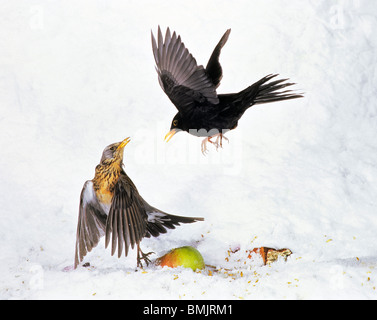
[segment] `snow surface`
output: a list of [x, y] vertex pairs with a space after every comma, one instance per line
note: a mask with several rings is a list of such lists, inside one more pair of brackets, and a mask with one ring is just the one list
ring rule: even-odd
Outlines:
[[[277, 0], [197, 1], [114, 1], [0, 0], [0, 23], [0, 174], [1, 180], [0, 299], [377, 299], [377, 148], [376, 144], [377, 110], [376, 103], [377, 67], [377, 5], [371, 1]], [[73, 264], [79, 198], [84, 182], [91, 179], [104, 147], [129, 136], [133, 139], [125, 150], [125, 168], [143, 196], [151, 205], [173, 214], [204, 217], [206, 221], [180, 227], [159, 238], [142, 240], [144, 252], [155, 251], [157, 258], [175, 246], [193, 245], [201, 252], [206, 263], [223, 269], [214, 273], [156, 267], [135, 271], [137, 253], [118, 259], [105, 250], [103, 241], [86, 257], [92, 267], [64, 273], [64, 268]], [[257, 106], [246, 111], [237, 129], [227, 134], [230, 142], [217, 152], [213, 147], [205, 158], [200, 151], [200, 139], [181, 132], [167, 144], [163, 140], [176, 110], [159, 86], [151, 48], [150, 31], [156, 32], [158, 25], [176, 30], [200, 64], [206, 64], [214, 47], [227, 28], [233, 29], [221, 56], [224, 77], [218, 91], [224, 93], [239, 91], [267, 74], [276, 73], [297, 83], [296, 89], [305, 93], [304, 99]], [[286, 260], [264, 267], [258, 259], [247, 259], [246, 251], [259, 246], [291, 249], [294, 253]]]

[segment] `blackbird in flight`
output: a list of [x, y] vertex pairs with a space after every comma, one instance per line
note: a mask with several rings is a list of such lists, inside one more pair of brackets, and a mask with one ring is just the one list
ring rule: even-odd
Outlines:
[[173, 229], [181, 223], [189, 223], [205, 220], [201, 218], [183, 217], [168, 214], [151, 206], [142, 198], [134, 184], [123, 169], [123, 149], [131, 139], [127, 138], [121, 142], [108, 145], [103, 152], [100, 164], [96, 166], [94, 179], [85, 182], [81, 195], [77, 230], [74, 266], [75, 270], [86, 254], [92, 250], [99, 242], [101, 237], [105, 235], [105, 247], [111, 242], [111, 252], [113, 256], [118, 246], [118, 257], [120, 257], [124, 248], [125, 256], [127, 256], [129, 247], [137, 246], [137, 265], [142, 267], [141, 259], [145, 261], [147, 265], [150, 261], [148, 257], [151, 252], [146, 254], [141, 251], [140, 242], [145, 237], [155, 237], [167, 232], [166, 228]]
[[[267, 75], [241, 92], [229, 94], [218, 94], [216, 90], [222, 78], [222, 68], [219, 62], [219, 57], [221, 50], [227, 41], [231, 30], [226, 31], [215, 48], [205, 69], [202, 65], [198, 66], [195, 59], [186, 48], [180, 37], [174, 31], [172, 35], [168, 27], [164, 39], [160, 27], [158, 27], [157, 42], [152, 32], [152, 46], [159, 82], [163, 90], [178, 110], [172, 121], [170, 132], [165, 136], [165, 140], [169, 141], [173, 135], [180, 131], [186, 131], [195, 136], [206, 137], [202, 143], [202, 152], [205, 154], [207, 141], [213, 144], [217, 147], [222, 146], [222, 138], [229, 140], [222, 134], [237, 127], [238, 121], [246, 110], [253, 105], [303, 97], [289, 90], [280, 90], [294, 84], [286, 82], [288, 79], [275, 80], [276, 74]], [[216, 136], [216, 141], [210, 140]]]

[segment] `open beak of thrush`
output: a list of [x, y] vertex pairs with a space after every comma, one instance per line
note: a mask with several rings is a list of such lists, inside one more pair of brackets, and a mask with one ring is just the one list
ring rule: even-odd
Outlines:
[[166, 135], [164, 139], [167, 143], [175, 134], [176, 134], [177, 130], [173, 129], [169, 131]]
[[131, 140], [128, 136], [127, 138], [123, 140], [120, 144], [117, 149], [119, 150], [124, 148], [130, 141]]

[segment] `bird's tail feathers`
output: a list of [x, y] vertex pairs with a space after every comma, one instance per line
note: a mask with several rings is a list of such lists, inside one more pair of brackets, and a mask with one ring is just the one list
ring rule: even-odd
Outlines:
[[287, 90], [281, 91], [281, 89], [288, 87], [296, 83], [285, 82], [289, 79], [282, 79], [269, 82], [269, 81], [277, 76], [277, 74], [271, 74], [264, 77], [255, 83], [239, 93], [239, 97], [243, 102], [244, 107], [247, 108], [255, 104], [260, 104], [286, 100], [300, 98], [304, 95], [295, 93], [291, 90]]
[[204, 218], [198, 217], [187, 217], [168, 214], [164, 212], [152, 207], [154, 209], [147, 213], [148, 217], [147, 228], [147, 233], [144, 237], [151, 237], [149, 236], [157, 237], [159, 234], [167, 232], [167, 229], [174, 229], [182, 223], [186, 224], [187, 223], [193, 223], [199, 221], [204, 221]]

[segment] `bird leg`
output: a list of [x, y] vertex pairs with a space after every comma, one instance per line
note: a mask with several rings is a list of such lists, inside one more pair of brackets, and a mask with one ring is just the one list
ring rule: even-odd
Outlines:
[[147, 257], [151, 254], [155, 252], [153, 252], [143, 253], [140, 247], [139, 243], [137, 243], [137, 266], [141, 268], [143, 268], [143, 266], [141, 262], [141, 260], [144, 260], [147, 266], [148, 266], [150, 262], [151, 264], [151, 260]]
[[[202, 141], [201, 148], [203, 155], [205, 155], [208, 150], [206, 145], [208, 141], [209, 142], [211, 143], [216, 147], [216, 151], [220, 146], [222, 149], [222, 140], [223, 138], [229, 142], [229, 139], [226, 137], [221, 133], [218, 133], [214, 135], [206, 138]], [[213, 139], [215, 136], [216, 138], [215, 142], [211, 141], [212, 137]]]
[[211, 138], [213, 137], [209, 137], [205, 138], [202, 142], [201, 146], [201, 150], [203, 154], [203, 155], [207, 155], [205, 154], [209, 151], [208, 150], [206, 145], [208, 141], [209, 142], [213, 144], [214, 142], [211, 141]]
[[216, 140], [214, 144], [216, 148], [216, 151], [220, 145], [221, 149], [222, 147], [222, 139], [224, 138], [229, 144], [229, 139], [226, 137], [221, 133], [220, 133], [216, 135], [218, 136], [217, 137]]

